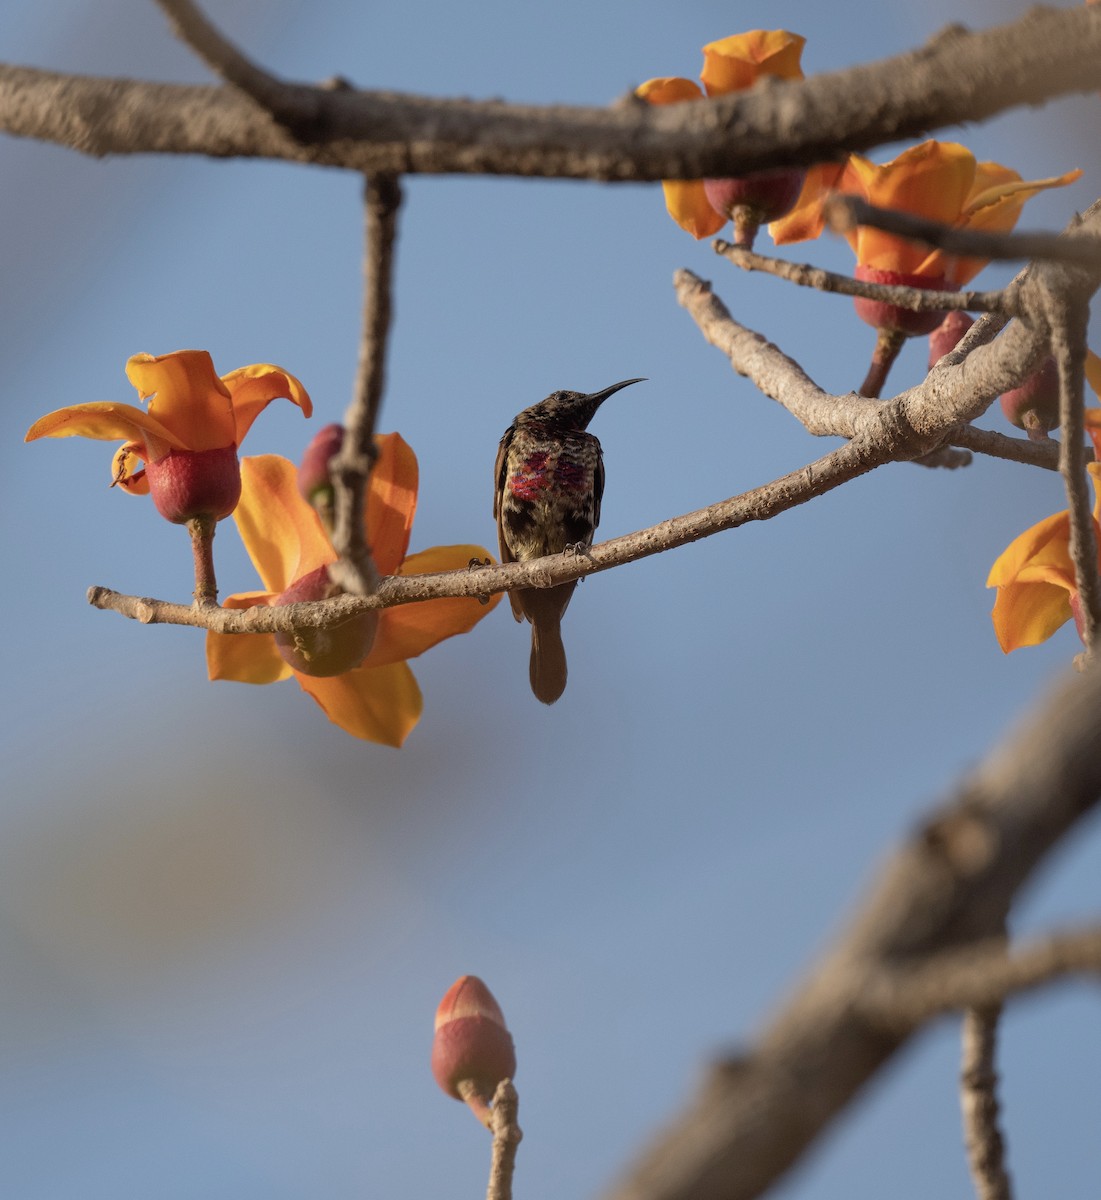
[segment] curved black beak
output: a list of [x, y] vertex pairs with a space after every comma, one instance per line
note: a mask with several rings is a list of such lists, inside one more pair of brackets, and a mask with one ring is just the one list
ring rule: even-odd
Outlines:
[[647, 381], [645, 378], [635, 378], [616, 383], [600, 391], [590, 394], [585, 398], [597, 406], [610, 396], [619, 390], [635, 383]]

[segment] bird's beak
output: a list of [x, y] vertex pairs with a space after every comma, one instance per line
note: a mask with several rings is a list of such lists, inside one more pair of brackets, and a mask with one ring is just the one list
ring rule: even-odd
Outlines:
[[590, 394], [587, 399], [596, 404], [600, 404], [610, 396], [619, 390], [633, 384], [646, 381], [643, 377], [619, 382], [598, 392]]

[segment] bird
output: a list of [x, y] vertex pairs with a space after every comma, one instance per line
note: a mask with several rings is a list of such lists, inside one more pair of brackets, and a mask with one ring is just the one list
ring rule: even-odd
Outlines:
[[[500, 440], [494, 471], [494, 508], [501, 562], [526, 562], [570, 549], [590, 547], [600, 516], [605, 477], [600, 443], [586, 428], [600, 406], [612, 394], [643, 379], [624, 380], [594, 393], [559, 390], [518, 414]], [[528, 620], [533, 628], [529, 673], [532, 692], [543, 704], [552, 704], [564, 693], [568, 668], [559, 625], [578, 581], [574, 580], [546, 588], [515, 588], [508, 593], [516, 621]]]

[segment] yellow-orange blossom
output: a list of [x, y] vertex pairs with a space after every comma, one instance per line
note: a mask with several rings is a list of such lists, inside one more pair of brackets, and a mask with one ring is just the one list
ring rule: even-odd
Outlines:
[[[422, 708], [421, 692], [406, 661], [446, 638], [469, 630], [500, 601], [497, 594], [485, 604], [472, 597], [438, 599], [397, 606], [381, 611], [372, 648], [359, 666], [335, 676], [317, 677], [292, 668], [281, 655], [274, 634], [206, 635], [209, 677], [263, 685], [293, 676], [332, 721], [355, 737], [399, 747], [418, 721]], [[299, 494], [295, 466], [279, 456], [246, 457], [242, 462], [242, 495], [233, 517], [266, 590], [227, 597], [225, 607], [236, 609], [272, 603], [296, 581], [338, 558], [316, 512]], [[488, 551], [477, 545], [440, 546], [406, 557], [416, 503], [418, 476], [416, 456], [398, 434], [376, 438], [379, 456], [372, 472], [365, 510], [366, 535], [376, 566], [383, 575], [417, 574], [467, 568], [472, 558], [489, 559]]]
[[[803, 79], [799, 59], [806, 39], [784, 30], [765, 31], [755, 30], [714, 41], [703, 47], [704, 63], [700, 76], [704, 91], [694, 81], [680, 77], [660, 77], [649, 80], [636, 89], [636, 95], [654, 105], [665, 105], [725, 95], [748, 89], [763, 76], [793, 80]], [[698, 239], [717, 233], [729, 219], [711, 206], [702, 180], [663, 180], [666, 205], [670, 214], [679, 225]]]
[[[1044, 519], [1015, 538], [994, 563], [986, 584], [997, 589], [992, 618], [999, 643], [1005, 652], [1045, 641], [1073, 616], [1080, 628], [1077, 581], [1069, 546], [1070, 531], [1069, 512], [1063, 511]], [[1095, 490], [1094, 533], [1101, 549], [1101, 463], [1094, 462], [1086, 466]], [[1101, 409], [1086, 409], [1086, 429], [1093, 443], [1095, 454], [1101, 455]], [[1092, 388], [1101, 396], [1101, 359], [1091, 353], [1087, 357], [1086, 372]]]
[[232, 511], [240, 488], [236, 450], [261, 411], [275, 398], [289, 398], [308, 417], [313, 409], [305, 387], [291, 374], [271, 364], [254, 364], [218, 377], [208, 351], [183, 350], [159, 356], [138, 353], [127, 360], [126, 373], [142, 401], [149, 400], [147, 409], [115, 402], [90, 402], [57, 410], [33, 423], [25, 440], [79, 436], [99, 440], [125, 439], [112, 461], [112, 482], [130, 494], [150, 494], [164, 517], [180, 523], [201, 510], [218, 519]]
[[[1078, 169], [1057, 177], [1025, 182], [1016, 171], [993, 162], [978, 162], [967, 147], [954, 143], [929, 140], [906, 150], [886, 164], [876, 164], [856, 153], [841, 164], [824, 164], [811, 169], [796, 207], [786, 216], [770, 224], [769, 231], [778, 245], [819, 237], [824, 225], [823, 205], [830, 192], [855, 195], [878, 207], [897, 209], [954, 227], [991, 232], [1008, 232], [1014, 227], [1027, 200], [1043, 189], [1064, 186], [1081, 177]], [[958, 288], [971, 280], [987, 262], [982, 259], [957, 257], [870, 227], [860, 227], [845, 234], [861, 266], [929, 280], [930, 286]]]

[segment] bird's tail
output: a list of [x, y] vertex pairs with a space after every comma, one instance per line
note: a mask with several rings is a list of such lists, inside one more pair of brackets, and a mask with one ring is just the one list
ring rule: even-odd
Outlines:
[[566, 657], [561, 635], [561, 620], [577, 583], [572, 581], [549, 589], [526, 589], [511, 594], [518, 599], [520, 608], [532, 625], [532, 639], [529, 678], [533, 693], [543, 704], [552, 704], [563, 694], [567, 679]]
[[529, 677], [532, 690], [537, 699], [548, 705], [557, 701], [564, 691], [567, 680], [567, 667], [565, 651], [561, 635], [561, 614], [533, 621]]

